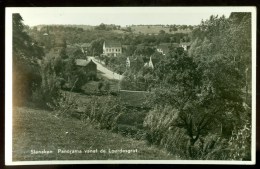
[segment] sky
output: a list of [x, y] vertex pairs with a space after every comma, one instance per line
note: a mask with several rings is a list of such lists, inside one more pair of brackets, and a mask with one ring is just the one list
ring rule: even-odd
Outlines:
[[30, 26], [34, 26], [42, 24], [66, 24], [89, 25], [98, 25], [102, 23], [107, 24], [114, 24], [123, 26], [130, 25], [136, 25], [141, 24], [148, 25], [160, 24], [167, 25], [165, 24], [188, 25], [196, 25], [200, 24], [202, 20], [206, 20], [212, 15], [216, 15], [229, 17], [230, 13], [236, 11], [236, 12], [245, 11], [245, 8], [235, 7], [89, 7], [85, 8], [81, 7], [72, 8], [42, 7], [36, 8], [12, 8], [11, 11], [20, 13], [23, 18], [25, 24]]

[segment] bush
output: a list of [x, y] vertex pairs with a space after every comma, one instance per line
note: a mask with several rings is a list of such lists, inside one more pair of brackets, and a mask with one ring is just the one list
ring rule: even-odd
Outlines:
[[151, 110], [146, 117], [144, 122], [144, 126], [147, 130], [146, 139], [148, 143], [157, 145], [162, 147], [166, 149], [170, 152], [174, 154], [179, 156], [184, 159], [190, 159], [189, 154], [187, 150], [189, 139], [184, 129], [176, 127], [175, 124], [179, 113], [177, 110], [170, 106], [164, 107], [160, 107], [158, 106]]
[[40, 75], [41, 73], [41, 84], [39, 88], [35, 88], [37, 89], [32, 93], [32, 99], [34, 103], [38, 106], [46, 108], [47, 107], [54, 106], [55, 102], [56, 98], [57, 100], [60, 96], [61, 82], [61, 78], [56, 74], [55, 69], [54, 56], [49, 55], [45, 57], [40, 66], [41, 66]]
[[55, 112], [56, 113], [56, 117], [59, 116], [70, 117], [74, 117], [79, 119], [80, 117], [80, 116], [76, 110], [78, 107], [78, 103], [75, 95], [74, 97], [73, 94], [70, 92], [61, 92], [61, 93], [60, 97], [54, 100], [53, 103], [54, 104], [48, 104]]
[[189, 154], [188, 150], [187, 152], [189, 142], [188, 141], [189, 139], [186, 134], [184, 130], [180, 128], [174, 127], [169, 127], [168, 130], [166, 130], [160, 142], [160, 146], [164, 147], [167, 150], [173, 154], [177, 155], [183, 159], [190, 159]]
[[119, 117], [118, 122], [120, 124], [129, 125], [134, 126], [138, 128], [143, 128], [143, 123], [147, 113], [144, 111], [136, 110], [133, 108], [131, 108], [131, 111], [127, 110], [126, 111], [128, 112], [123, 114]]
[[40, 87], [41, 83], [41, 77], [38, 67], [34, 65], [29, 66], [25, 65], [19, 65], [21, 66], [15, 65], [13, 67], [13, 104], [16, 106], [24, 106], [32, 101], [33, 94], [35, 90]]
[[178, 111], [170, 106], [166, 107], [159, 107], [157, 106], [151, 111], [147, 115], [144, 122], [144, 126], [147, 130], [146, 139], [149, 143], [161, 146], [165, 148], [172, 153], [179, 156], [183, 159], [200, 160], [250, 160], [251, 144], [250, 140], [251, 136], [251, 129], [250, 122], [247, 122], [244, 126], [237, 130], [235, 130], [230, 138], [225, 138], [223, 134], [217, 134], [212, 131], [205, 135], [201, 135], [198, 141], [196, 141], [194, 145], [190, 146], [190, 138], [184, 128], [180, 128], [177, 124]]
[[216, 134], [209, 134], [205, 136], [200, 138], [200, 140], [196, 142], [194, 146], [192, 147], [193, 157], [192, 159], [201, 160], [227, 160], [227, 154], [226, 150], [227, 146], [227, 140], [223, 138]]
[[134, 126], [128, 125], [119, 124], [115, 130], [113, 131], [117, 131], [116, 132], [123, 135], [124, 136], [125, 136], [139, 140], [142, 140], [146, 138], [146, 131], [144, 130], [142, 130]]
[[107, 129], [112, 130], [116, 128], [118, 119], [123, 113], [124, 115], [124, 107], [122, 106], [117, 98], [113, 96], [101, 96], [103, 97], [96, 96], [92, 96], [90, 100], [87, 102], [85, 106], [86, 106], [85, 112], [83, 115], [83, 120], [90, 119], [90, 121], [96, 123], [94, 124], [98, 124], [99, 128], [103, 129]]
[[229, 147], [228, 159], [235, 160], [250, 160], [251, 158], [251, 126], [250, 122], [247, 122], [242, 128], [238, 130], [233, 132], [231, 137], [228, 143]]
[[251, 132], [247, 133], [247, 127], [246, 127], [236, 132], [233, 132], [233, 135], [229, 140], [221, 137], [220, 135], [214, 134], [209, 134], [206, 136], [200, 139], [194, 146], [192, 151], [194, 154], [194, 158], [192, 159], [205, 160], [250, 160], [250, 149], [251, 151], [250, 144], [250, 133]]
[[176, 119], [178, 115], [178, 111], [169, 106], [167, 107], [156, 107], [152, 110], [149, 112], [144, 121], [144, 126], [148, 131], [148, 133], [147, 138], [148, 142], [155, 144], [160, 145], [162, 139], [168, 134], [168, 130], [172, 125], [175, 119]]

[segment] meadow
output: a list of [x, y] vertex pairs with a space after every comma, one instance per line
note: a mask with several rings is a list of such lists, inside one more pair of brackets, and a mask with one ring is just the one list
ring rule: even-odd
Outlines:
[[179, 29], [176, 31], [172, 31], [170, 32], [169, 30], [170, 28], [162, 26], [152, 25], [147, 26], [141, 25], [133, 25], [135, 26], [130, 26], [133, 31], [133, 33], [139, 34], [137, 33], [150, 34], [159, 34], [161, 30], [165, 31], [165, 33], [173, 34], [178, 33], [189, 33], [192, 31], [188, 29]]

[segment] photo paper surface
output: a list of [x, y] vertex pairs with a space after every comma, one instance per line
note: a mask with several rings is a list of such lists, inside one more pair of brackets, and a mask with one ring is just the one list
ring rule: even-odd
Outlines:
[[6, 11], [6, 75], [5, 84], [6, 88], [5, 119], [5, 158], [6, 165], [80, 164], [255, 164], [256, 124], [256, 7], [80, 7], [14, 8], [8, 7]]

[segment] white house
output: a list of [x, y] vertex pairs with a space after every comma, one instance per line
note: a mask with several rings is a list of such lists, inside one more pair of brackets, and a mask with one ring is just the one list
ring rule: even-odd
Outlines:
[[110, 56], [116, 56], [122, 53], [122, 46], [120, 42], [110, 41], [104, 41], [103, 46], [103, 55]]

